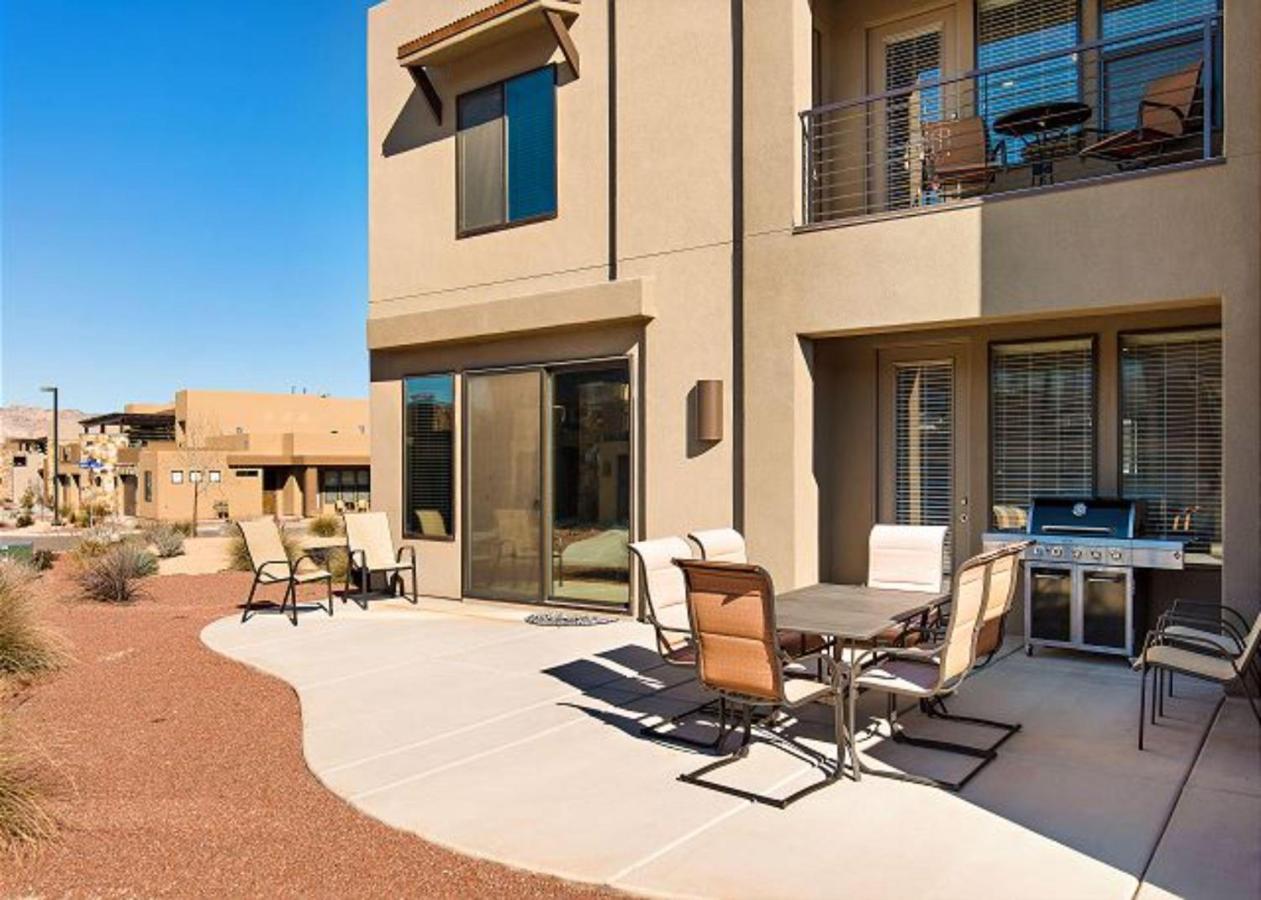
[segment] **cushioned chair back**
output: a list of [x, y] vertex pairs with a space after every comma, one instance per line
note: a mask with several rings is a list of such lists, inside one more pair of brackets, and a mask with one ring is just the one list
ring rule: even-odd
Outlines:
[[[360, 559], [366, 559], [366, 566], [371, 569], [386, 568], [393, 566], [397, 563], [387, 516], [384, 512], [345, 513], [344, 519], [348, 549], [355, 558], [357, 564]], [[364, 557], [358, 556], [361, 550]]]
[[1175, 73], [1156, 79], [1149, 83], [1143, 99], [1150, 102], [1142, 104], [1140, 111], [1142, 127], [1171, 136], [1177, 136], [1200, 130], [1202, 111], [1197, 118], [1196, 111], [1200, 81], [1203, 64], [1202, 59]]
[[977, 656], [989, 654], [997, 649], [1002, 636], [1002, 621], [1010, 611], [1016, 594], [1022, 552], [1031, 542], [1021, 542], [1003, 548], [992, 555], [989, 569], [985, 608], [982, 616], [981, 629], [977, 639]]
[[939, 655], [941, 667], [940, 685], [962, 678], [975, 662], [977, 632], [986, 602], [988, 579], [988, 556], [982, 555], [970, 559], [957, 568], [955, 575], [949, 618], [944, 645]]
[[421, 534], [427, 536], [450, 536], [442, 513], [436, 509], [416, 509], [415, 514]]
[[988, 161], [988, 141], [985, 123], [979, 116], [923, 124], [924, 144], [934, 169], [946, 169], [961, 167], [984, 166]]
[[730, 528], [722, 528], [692, 532], [688, 536], [700, 549], [702, 559], [709, 561], [744, 563], [748, 562], [745, 540], [739, 532]]
[[774, 616], [774, 594], [769, 574], [759, 567], [745, 564], [680, 559], [678, 564], [685, 574], [689, 615], [697, 643], [699, 680], [711, 689], [770, 701], [783, 700], [783, 682]]
[[920, 526], [877, 524], [872, 528], [869, 537], [868, 587], [937, 593], [941, 591], [944, 547], [947, 531], [946, 526]]
[[[256, 573], [263, 564], [271, 562], [288, 562], [288, 557], [283, 544], [278, 526], [272, 518], [261, 518], [252, 520], [241, 521], [237, 523], [242, 535], [253, 568]], [[281, 566], [269, 566], [266, 571], [268, 575], [280, 576], [285, 574]]]
[[670, 607], [686, 603], [686, 582], [682, 570], [673, 563], [675, 559], [692, 559], [694, 554], [691, 545], [680, 537], [673, 536], [631, 543], [628, 547], [640, 563], [641, 588], [645, 617], [654, 622], [660, 613]]

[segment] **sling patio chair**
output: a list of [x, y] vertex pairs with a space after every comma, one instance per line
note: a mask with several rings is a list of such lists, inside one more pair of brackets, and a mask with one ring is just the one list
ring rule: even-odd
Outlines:
[[[1079, 151], [1082, 158], [1094, 158], [1113, 163], [1122, 169], [1169, 161], [1176, 154], [1184, 151], [1191, 138], [1202, 134], [1204, 121], [1201, 81], [1203, 62], [1202, 58], [1184, 69], [1153, 80], [1147, 86], [1138, 108], [1138, 125], [1134, 128], [1108, 135]], [[1197, 156], [1201, 151], [1197, 141], [1192, 153]]]
[[[732, 527], [689, 532], [688, 537], [701, 551], [701, 559], [708, 561], [740, 563], [748, 563], [746, 542], [742, 534]], [[791, 657], [812, 656], [827, 646], [827, 641], [819, 635], [809, 635], [786, 631], [779, 634], [780, 645]]]
[[1145, 722], [1147, 718], [1147, 679], [1149, 671], [1152, 676], [1150, 723], [1155, 726], [1159, 715], [1163, 714], [1164, 698], [1161, 677], [1175, 673], [1216, 683], [1224, 687], [1237, 679], [1260, 726], [1261, 711], [1245, 676], [1255, 661], [1261, 638], [1261, 614], [1245, 636], [1241, 647], [1236, 651], [1227, 650], [1219, 641], [1192, 636], [1184, 631], [1172, 636], [1159, 628], [1149, 632], [1137, 664], [1141, 673], [1138, 749], [1143, 750]]
[[[360, 578], [360, 605], [365, 608], [372, 574], [383, 573], [387, 575], [389, 588], [408, 599], [413, 604], [418, 603], [418, 581], [415, 548], [408, 544], [395, 550], [389, 527], [388, 518], [384, 512], [362, 512], [344, 514], [347, 560], [345, 589], [349, 595], [352, 574]], [[409, 598], [404, 590], [403, 575], [410, 571], [412, 593]], [[404, 562], [404, 553], [410, 558]]]
[[924, 154], [924, 183], [931, 190], [961, 198], [983, 192], [1007, 166], [1006, 143], [1000, 142], [991, 148], [986, 122], [980, 117], [975, 116], [927, 123], [922, 126]]
[[[676, 561], [685, 578], [688, 615], [695, 640], [700, 682], [719, 696], [720, 745], [738, 726], [728, 723], [727, 709], [739, 710], [743, 735], [734, 753], [681, 776], [679, 780], [782, 809], [802, 797], [838, 780], [843, 770], [845, 739], [844, 714], [840, 691], [844, 670], [825, 654], [818, 657], [828, 673], [824, 681], [794, 676], [785, 669], [794, 662], [781, 648], [775, 622], [775, 594], [770, 574], [757, 565], [682, 559]], [[766, 731], [825, 773], [823, 778], [783, 798], [773, 798], [705, 779], [706, 775], [747, 756], [753, 734], [755, 710], [767, 714], [757, 729]], [[780, 711], [798, 709], [816, 701], [834, 704], [835, 761], [770, 729]]]
[[[1211, 602], [1175, 599], [1167, 611], [1158, 618], [1155, 630], [1161, 632], [1171, 645], [1177, 646], [1179, 636], [1191, 639], [1184, 645], [1189, 649], [1196, 649], [1204, 643], [1214, 644], [1231, 655], [1239, 654], [1245, 646], [1249, 625], [1242, 613], [1228, 605]], [[1261, 659], [1255, 656], [1247, 670], [1261, 691]], [[1163, 673], [1167, 696], [1173, 697], [1173, 672]]]
[[277, 524], [271, 517], [237, 522], [255, 576], [245, 603], [241, 621], [245, 622], [249, 617], [257, 589], [262, 585], [285, 584], [285, 593], [279, 612], [283, 614], [286, 606], [291, 605], [291, 622], [297, 626], [297, 590], [300, 585], [324, 581], [327, 591], [328, 615], [333, 616], [332, 575], [318, 564], [309, 554], [304, 554], [293, 560], [289, 559]]
[[876, 770], [865, 767], [855, 744], [853, 748], [856, 780], [863, 773], [958, 791], [996, 757], [997, 748], [1020, 728], [980, 721], [976, 723], [1005, 728], [1006, 732], [999, 741], [987, 748], [911, 736], [905, 732], [897, 721], [897, 696], [920, 700], [922, 707], [955, 693], [973, 668], [976, 657], [976, 641], [986, 603], [992, 554], [982, 554], [961, 564], [955, 572], [950, 613], [941, 643], [935, 646], [874, 648], [856, 659], [851, 670], [856, 674], [848, 681], [849, 732], [854, 735], [857, 696], [860, 691], [872, 690], [885, 693], [888, 699], [886, 716], [894, 742], [972, 757], [981, 760], [960, 781], [952, 782], [905, 772]]
[[986, 604], [982, 617], [977, 642], [976, 655], [985, 658], [976, 664], [976, 669], [988, 665], [1002, 646], [1006, 635], [1006, 623], [1013, 606], [1019, 581], [1020, 565], [1025, 550], [1036, 541], [1026, 540], [1006, 545], [992, 554], [992, 558]]
[[[869, 548], [867, 586], [876, 588], [937, 594], [941, 592], [945, 543], [949, 534], [946, 526], [875, 524], [869, 534]], [[924, 629], [935, 625], [940, 614], [937, 608], [924, 615], [917, 628], [913, 622], [893, 626], [881, 633], [873, 642], [877, 645], [902, 645], [916, 642]]]

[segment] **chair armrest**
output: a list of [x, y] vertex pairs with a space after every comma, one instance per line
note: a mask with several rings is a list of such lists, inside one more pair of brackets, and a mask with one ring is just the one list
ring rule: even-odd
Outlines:
[[414, 545], [406, 544], [399, 548], [396, 554], [396, 562], [402, 562], [404, 552], [409, 553], [411, 562], [415, 564], [416, 558], [416, 554]]
[[1216, 613], [1224, 620], [1227, 615], [1231, 616], [1234, 620], [1234, 624], [1245, 634], [1250, 630], [1250, 624], [1240, 611], [1228, 605], [1209, 601], [1201, 601], [1181, 599], [1175, 599], [1170, 607], [1171, 611], [1186, 607], [1197, 609], [1203, 609]]
[[[1189, 636], [1175, 635], [1166, 635], [1156, 632], [1152, 646], [1161, 645], [1193, 645], [1194, 651], [1226, 660], [1233, 661], [1235, 657], [1213, 642]], [[1144, 657], [1150, 647], [1144, 647]]]
[[269, 566], [283, 566], [286, 574], [292, 574], [292, 570], [291, 561], [287, 560], [268, 560], [258, 565], [255, 569], [255, 573], [256, 577], [262, 575]]
[[310, 560], [318, 569], [325, 570], [325, 564], [309, 553], [303, 553], [290, 562], [290, 571], [291, 575], [296, 575], [298, 566], [303, 560]]
[[1242, 635], [1228, 622], [1202, 618], [1193, 616], [1182, 616], [1168, 610], [1157, 619], [1157, 630], [1164, 631], [1168, 625], [1178, 625], [1195, 628], [1202, 631], [1209, 631], [1211, 626], [1222, 629], [1218, 633], [1229, 637], [1241, 648], [1244, 642]]
[[1185, 122], [1188, 115], [1176, 106], [1176, 105], [1148, 98], [1144, 98], [1140, 100], [1139, 106], [1140, 116], [1142, 110], [1146, 107], [1172, 112], [1177, 117], [1180, 122]]
[[367, 569], [366, 550], [361, 549], [353, 550], [347, 547], [348, 567], [366, 571]]

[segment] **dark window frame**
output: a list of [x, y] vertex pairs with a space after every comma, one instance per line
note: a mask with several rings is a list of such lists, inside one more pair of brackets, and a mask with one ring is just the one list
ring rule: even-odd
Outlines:
[[[458, 430], [457, 399], [456, 371], [445, 371], [413, 373], [401, 377], [401, 405], [400, 412], [402, 439], [399, 446], [402, 476], [400, 480], [401, 535], [408, 540], [427, 541], [449, 543], [456, 541], [459, 495], [458, 475], [460, 471], [457, 467], [459, 436]], [[435, 378], [444, 377], [449, 380], [451, 389], [451, 430], [449, 500], [451, 516], [447, 535], [428, 535], [420, 533], [418, 524], [413, 522], [409, 503], [408, 438], [408, 399], [407, 382], [412, 379]]]
[[[465, 229], [461, 227], [463, 209], [461, 196], [462, 174], [459, 147], [459, 112], [460, 102], [465, 96], [497, 86], [502, 95], [507, 83], [512, 80], [545, 69], [552, 70], [553, 103], [555, 111], [555, 93], [557, 86], [557, 64], [551, 63], [498, 80], [483, 84], [460, 93], [456, 98], [455, 131], [456, 144], [455, 153], [455, 238], [459, 240], [556, 219], [559, 213], [560, 198], [559, 191], [559, 114], [553, 114], [553, 144], [552, 191], [556, 199], [555, 210], [517, 219], [508, 219], [508, 181], [510, 174], [508, 167], [508, 128], [504, 128], [504, 222]], [[503, 113], [506, 119], [507, 113], [505, 98]]]

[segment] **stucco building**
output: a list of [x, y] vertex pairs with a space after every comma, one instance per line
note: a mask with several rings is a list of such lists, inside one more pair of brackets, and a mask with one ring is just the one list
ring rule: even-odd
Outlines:
[[0, 505], [19, 507], [28, 490], [34, 491], [35, 503], [38, 507], [42, 502], [44, 488], [47, 439], [40, 437], [8, 437], [0, 447]]
[[877, 521], [948, 524], [953, 559], [979, 550], [985, 531], [1020, 529], [1036, 496], [1131, 497], [1146, 511], [1142, 534], [1185, 542], [1184, 569], [1135, 575], [1152, 611], [1170, 596], [1224, 597], [1256, 611], [1261, 539], [1261, 316], [1261, 61], [1251, 47], [1261, 29], [1261, 5], [1243, 0], [704, 0], [507, 0], [494, 4], [386, 0], [369, 10], [370, 312], [373, 503], [420, 552], [423, 589], [438, 596], [628, 604], [625, 540], [735, 524], [780, 586], [864, 579], [868, 528]]
[[170, 404], [128, 404], [123, 411], [91, 417], [80, 422], [83, 433], [60, 449], [61, 502], [73, 512], [89, 506], [96, 512], [115, 512], [155, 521], [188, 521], [193, 514], [193, 498], [196, 491], [198, 520], [250, 518], [265, 514], [281, 516], [310, 516], [329, 510], [367, 505], [370, 491], [368, 408], [366, 399], [229, 391], [181, 390]]

